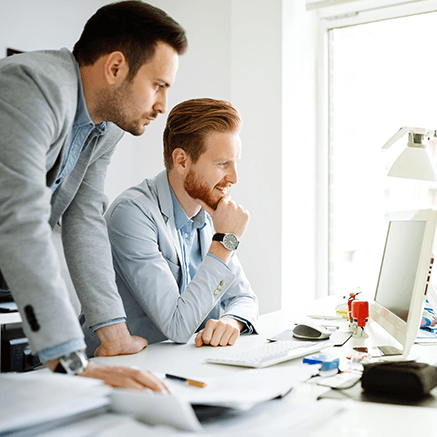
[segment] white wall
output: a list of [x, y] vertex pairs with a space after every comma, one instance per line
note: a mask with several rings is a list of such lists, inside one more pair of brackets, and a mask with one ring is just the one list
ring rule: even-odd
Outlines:
[[282, 141], [282, 215], [283, 219], [282, 236], [283, 245], [282, 250], [282, 305], [286, 308], [307, 303], [316, 297], [317, 273], [316, 259], [317, 249], [316, 218], [321, 212], [316, 209], [316, 184], [318, 176], [316, 171], [317, 113], [317, 77], [319, 54], [317, 45], [319, 20], [315, 12], [305, 12], [305, 1], [283, 0], [283, 27], [282, 66], [283, 70], [282, 109], [283, 134]]
[[[178, 75], [169, 95], [169, 109], [182, 100], [197, 97], [209, 97], [229, 100], [240, 110], [243, 120], [242, 142], [243, 146], [239, 172], [240, 182], [232, 189], [233, 198], [251, 211], [251, 220], [238, 252], [245, 271], [260, 301], [260, 313], [266, 313], [314, 295], [314, 246], [315, 110], [315, 22], [312, 15], [305, 12], [303, 0], [149, 0], [152, 4], [165, 10], [186, 28], [189, 41], [189, 51], [181, 57]], [[4, 56], [6, 46], [26, 51], [49, 48], [73, 47], [86, 21], [100, 6], [110, 2], [103, 0], [0, 0], [0, 56]], [[142, 137], [126, 136], [119, 145], [109, 169], [106, 191], [111, 200], [126, 188], [162, 170], [162, 134], [166, 119], [165, 115], [150, 125]]]

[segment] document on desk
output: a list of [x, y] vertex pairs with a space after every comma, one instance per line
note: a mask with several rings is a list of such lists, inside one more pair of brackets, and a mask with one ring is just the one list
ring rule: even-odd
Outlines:
[[15, 433], [26, 432], [26, 435], [35, 435], [39, 432], [45, 431], [69, 421], [108, 410], [110, 402], [108, 395], [111, 388], [103, 385], [99, 380], [56, 374], [49, 371], [39, 371], [30, 373], [8, 373], [0, 375], [0, 436]]
[[165, 375], [155, 374], [162, 379], [173, 394], [189, 402], [190, 404], [231, 408], [239, 410], [247, 410], [259, 403], [283, 396], [289, 392], [299, 383], [309, 379], [318, 369], [314, 366], [303, 365], [288, 367], [275, 367], [243, 370], [224, 376], [219, 377], [197, 378], [193, 375], [191, 379], [196, 379], [206, 383], [206, 387], [202, 388], [193, 387], [164, 377]]
[[192, 407], [188, 401], [177, 396], [148, 393], [144, 393], [121, 389], [114, 389], [111, 393], [111, 409], [118, 413], [131, 415], [140, 421], [152, 426], [170, 426], [183, 431], [188, 431], [201, 432], [203, 429]]
[[437, 335], [436, 333], [432, 331], [428, 331], [423, 329], [419, 329], [419, 331], [415, 341], [416, 344], [422, 344], [437, 343]]

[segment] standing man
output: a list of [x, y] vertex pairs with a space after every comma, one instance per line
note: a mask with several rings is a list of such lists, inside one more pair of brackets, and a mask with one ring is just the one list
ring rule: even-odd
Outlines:
[[54, 371], [81, 375], [101, 379], [112, 386], [164, 389], [163, 385], [150, 374], [130, 369], [102, 366], [88, 362], [81, 351], [85, 346], [82, 330], [69, 300], [67, 288], [61, 276], [58, 257], [51, 240], [51, 229], [57, 222], [61, 223], [64, 251], [70, 274], [88, 324], [93, 327], [100, 341], [97, 355], [114, 355], [136, 353], [148, 345], [145, 339], [131, 336], [126, 326], [124, 308], [116, 287], [105, 220], [103, 216], [107, 201], [103, 192], [106, 171], [115, 147], [125, 131], [140, 136], [149, 123], [166, 110], [168, 88], [173, 84], [178, 66], [178, 56], [185, 52], [187, 45], [185, 30], [163, 11], [140, 1], [122, 1], [102, 7], [87, 23], [72, 53], [66, 49], [23, 54], [0, 60], [0, 269], [22, 316], [24, 330], [33, 351]]
[[[192, 99], [179, 104], [169, 114], [164, 134], [164, 157], [166, 170], [121, 194], [108, 209], [106, 216], [113, 255], [117, 284], [127, 312], [127, 321], [130, 331], [138, 335], [146, 335], [151, 344], [168, 338], [179, 343], [186, 343], [196, 331], [196, 347], [204, 345], [220, 346], [233, 345], [241, 333], [255, 333], [254, 324], [258, 316], [258, 302], [235, 253], [249, 219], [248, 212], [229, 198], [228, 189], [237, 182], [237, 162], [240, 158], [241, 141], [239, 135], [241, 121], [238, 113], [229, 102], [210, 99]], [[93, 353], [93, 334], [87, 329], [88, 354]]]

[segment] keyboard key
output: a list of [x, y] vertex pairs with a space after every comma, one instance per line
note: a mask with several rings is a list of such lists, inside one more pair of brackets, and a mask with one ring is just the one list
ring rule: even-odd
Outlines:
[[292, 341], [280, 341], [273, 342], [250, 349], [237, 352], [230, 352], [218, 357], [213, 357], [206, 359], [206, 362], [220, 364], [259, 368], [273, 365], [319, 351], [323, 348], [332, 346], [332, 342]]

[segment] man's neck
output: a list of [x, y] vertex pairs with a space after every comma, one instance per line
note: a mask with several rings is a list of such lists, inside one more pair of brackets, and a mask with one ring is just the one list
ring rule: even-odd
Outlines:
[[190, 219], [196, 215], [200, 211], [201, 207], [198, 202], [194, 199], [190, 197], [184, 188], [183, 179], [177, 172], [170, 170], [167, 174], [169, 182], [173, 190], [175, 195], [184, 211]]
[[100, 89], [101, 84], [97, 74], [97, 70], [92, 66], [84, 66], [80, 67], [80, 71], [83, 90], [84, 97], [89, 115], [94, 124], [98, 124], [104, 121], [98, 114], [98, 111], [96, 111], [96, 97], [97, 93], [96, 90]]

